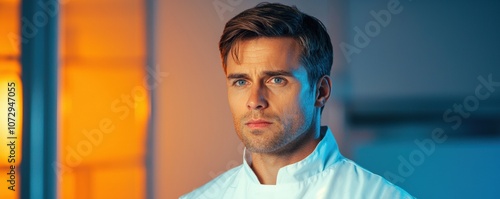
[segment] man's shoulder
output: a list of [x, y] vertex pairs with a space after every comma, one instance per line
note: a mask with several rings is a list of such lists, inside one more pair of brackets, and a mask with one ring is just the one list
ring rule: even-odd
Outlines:
[[345, 185], [358, 190], [350, 190], [356, 192], [374, 196], [379, 196], [382, 198], [414, 198], [408, 193], [397, 185], [395, 185], [386, 179], [364, 168], [353, 161], [349, 159], [345, 158], [339, 162], [335, 169], [340, 176], [344, 179]]
[[200, 198], [220, 198], [216, 196], [218, 195], [217, 194], [223, 193], [226, 189], [235, 184], [233, 183], [242, 167], [242, 165], [241, 165], [227, 171], [200, 187], [196, 189], [191, 192], [184, 195], [180, 197], [181, 199]]

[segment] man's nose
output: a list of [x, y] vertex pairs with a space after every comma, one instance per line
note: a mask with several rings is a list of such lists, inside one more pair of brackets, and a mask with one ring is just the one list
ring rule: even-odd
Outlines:
[[259, 110], [264, 109], [268, 107], [268, 103], [265, 94], [265, 88], [262, 88], [261, 85], [255, 85], [249, 90], [250, 94], [247, 104], [248, 109], [253, 110]]

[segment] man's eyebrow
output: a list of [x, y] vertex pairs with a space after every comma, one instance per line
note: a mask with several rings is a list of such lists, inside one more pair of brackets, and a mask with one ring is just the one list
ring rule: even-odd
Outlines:
[[[292, 77], [293, 75], [291, 72], [283, 70], [278, 70], [274, 71], [264, 71], [261, 73], [265, 75], [264, 76], [270, 77], [271, 76], [287, 76]], [[232, 73], [227, 76], [227, 79], [250, 79], [250, 78], [247, 74], [241, 73]]]
[[289, 71], [281, 70], [277, 70], [275, 71], [265, 71], [262, 73], [266, 75], [264, 76], [288, 76], [290, 77], [294, 75]]
[[227, 79], [250, 79], [248, 75], [247, 74], [239, 73], [231, 73], [233, 74], [229, 74], [227, 77]]

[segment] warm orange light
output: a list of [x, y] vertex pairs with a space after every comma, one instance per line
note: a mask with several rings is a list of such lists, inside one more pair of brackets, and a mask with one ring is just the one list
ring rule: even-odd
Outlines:
[[144, 84], [146, 78], [145, 65], [145, 14], [142, 0], [111, 0], [107, 1], [87, 0], [71, 0], [61, 5], [60, 49], [62, 62], [60, 70], [61, 77], [60, 82], [59, 108], [61, 115], [58, 164], [59, 172], [59, 197], [67, 199], [80, 198], [104, 199], [109, 198], [145, 198], [146, 169], [144, 163], [146, 151], [146, 126], [150, 112], [149, 91]]
[[[60, 187], [62, 198], [74, 198], [78, 196], [87, 195], [91, 198], [116, 198], [117, 194], [124, 194], [130, 198], [143, 198], [145, 194], [145, 168], [143, 164], [146, 151], [146, 126], [149, 115], [149, 93], [143, 85], [145, 75], [141, 68], [129, 66], [120, 67], [120, 71], [115, 67], [104, 67], [100, 69], [88, 66], [68, 65], [63, 71], [61, 95], [61, 110], [62, 116], [59, 163], [61, 176]], [[122, 192], [109, 191], [117, 189]], [[120, 188], [115, 186], [120, 183]]]
[[[0, 158], [0, 167], [3, 167], [13, 165], [19, 165], [21, 159], [22, 117], [22, 84], [19, 75], [15, 71], [3, 70], [0, 67], [0, 114], [0, 138], [0, 157], [8, 157], [11, 153], [15, 153], [15, 158], [10, 162], [11, 158]], [[7, 144], [11, 143], [15, 141], [15, 149], [7, 148]]]
[[[20, 22], [19, 11], [19, 0], [0, 0], [0, 35], [4, 36], [0, 40], [0, 198], [5, 199], [18, 199], [20, 191], [19, 170], [19, 165], [22, 159], [22, 93], [22, 84], [20, 79], [21, 69], [19, 62], [20, 44], [19, 26]], [[9, 187], [16, 190], [14, 191], [10, 190]], [[14, 187], [11, 183], [15, 183]], [[11, 142], [15, 143], [13, 146]]]
[[[19, 165], [22, 159], [22, 118], [23, 114], [22, 105], [22, 84], [17, 71], [0, 69], [0, 147], [0, 170], [2, 171], [0, 174], [0, 194], [4, 199], [3, 195], [6, 194], [12, 196], [9, 198], [16, 198], [19, 191]], [[11, 62], [14, 66], [6, 67], [7, 68], [14, 68], [15, 64], [15, 62]], [[8, 65], [9, 62], [3, 62], [2, 64]]]
[[[13, 59], [17, 58], [20, 51], [20, 43], [21, 37], [19, 33], [19, 23], [20, 21], [18, 5], [19, 5], [19, 0], [0, 0], [0, 35], [2, 36], [0, 40], [0, 59]], [[0, 66], [3, 68], [3, 64]]]
[[[1, 184], [0, 195], [2, 199], [17, 199], [19, 196], [20, 190], [12, 191], [6, 188], [8, 183], [4, 183], [5, 179], [6, 178], [2, 176], [7, 173], [11, 170], [6, 168], [0, 167], [0, 174], [2, 175], [0, 178], [2, 181], [0, 184]], [[19, 179], [19, 173], [16, 173], [15, 176], [16, 179]], [[19, 185], [20, 184], [16, 185], [19, 186]]]
[[66, 66], [63, 72], [64, 76], [62, 82], [64, 84], [62, 89], [63, 121], [61, 142], [63, 147], [59, 150], [64, 154], [60, 159], [67, 166], [75, 167], [79, 166], [104, 163], [142, 157], [145, 153], [145, 131], [148, 114], [148, 103], [149, 95], [146, 90], [141, 94], [135, 94], [135, 91], [142, 87], [144, 73], [138, 68], [124, 66], [118, 70], [114, 67], [104, 67], [98, 70], [94, 67], [76, 66]]

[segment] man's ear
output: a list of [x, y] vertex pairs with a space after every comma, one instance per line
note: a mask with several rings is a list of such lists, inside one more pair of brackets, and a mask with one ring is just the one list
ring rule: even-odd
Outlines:
[[326, 75], [323, 75], [318, 81], [316, 87], [316, 97], [315, 106], [318, 107], [324, 107], [331, 94], [331, 90], [332, 84], [330, 76]]

